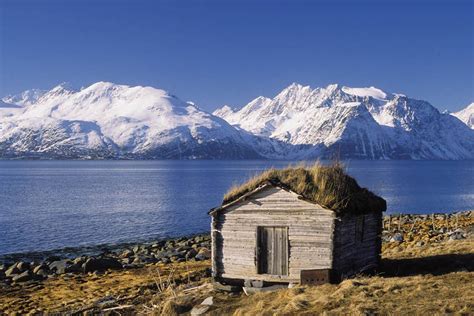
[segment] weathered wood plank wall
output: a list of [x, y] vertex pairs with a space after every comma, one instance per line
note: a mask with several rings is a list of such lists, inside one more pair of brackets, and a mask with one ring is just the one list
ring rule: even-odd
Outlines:
[[[324, 269], [331, 268], [332, 264], [333, 246], [332, 242], [334, 226], [334, 212], [323, 208], [318, 205], [298, 199], [297, 195], [276, 187], [269, 187], [257, 193], [247, 200], [238, 203], [219, 213], [213, 219], [214, 235], [216, 249], [213, 253], [213, 266], [217, 277], [234, 278], [262, 279], [272, 281], [282, 280], [296, 282], [300, 280], [300, 269]], [[258, 274], [256, 264], [256, 252], [257, 230], [258, 226], [288, 227], [289, 261], [288, 275], [280, 277]]]
[[[346, 214], [336, 220], [334, 236], [334, 254], [333, 269], [339, 272], [343, 277], [347, 277], [362, 270], [374, 268], [379, 265], [381, 246], [381, 241], [380, 237], [382, 224], [382, 213], [369, 213], [364, 215]], [[360, 225], [362, 225], [363, 231], [360, 235]]]

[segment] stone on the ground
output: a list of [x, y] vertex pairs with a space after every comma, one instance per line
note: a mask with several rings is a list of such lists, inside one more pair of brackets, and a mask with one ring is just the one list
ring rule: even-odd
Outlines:
[[191, 259], [195, 257], [197, 253], [196, 249], [192, 248], [191, 249], [187, 251], [186, 256], [187, 259]]
[[5, 271], [5, 275], [8, 277], [19, 274], [20, 272], [20, 271], [16, 266], [16, 264], [15, 264]]
[[230, 285], [226, 285], [219, 282], [213, 282], [213, 288], [216, 290], [218, 290], [226, 292], [240, 292], [242, 288], [238, 286]]
[[30, 269], [30, 264], [26, 262], [21, 261], [16, 264], [17, 269], [21, 271], [19, 272], [23, 272], [26, 271]]
[[66, 269], [71, 263], [71, 261], [67, 259], [65, 259], [61, 260], [53, 261], [53, 262], [49, 264], [49, 269], [57, 274], [62, 274], [66, 273]]
[[199, 252], [195, 257], [196, 260], [200, 261], [210, 259], [211, 255], [211, 253], [209, 249], [205, 248], [201, 248], [199, 251]]
[[404, 238], [403, 240], [403, 235], [400, 233], [396, 233], [391, 237], [390, 242], [403, 242]]
[[103, 271], [109, 269], [120, 269], [122, 268], [122, 264], [116, 259], [112, 258], [89, 258], [82, 266], [83, 270], [85, 273], [97, 271]]
[[207, 297], [201, 304], [202, 305], [207, 305], [212, 306], [213, 304], [213, 297], [211, 296]]
[[45, 271], [49, 269], [49, 267], [48, 266], [44, 264], [41, 264], [37, 266], [33, 269], [33, 273], [38, 274], [38, 271], [42, 270]]
[[128, 250], [124, 250], [121, 254], [120, 257], [123, 258], [129, 258], [133, 256], [134, 254], [134, 252], [130, 250], [126, 249]]
[[15, 282], [24, 282], [29, 281], [33, 279], [33, 276], [29, 270], [22, 272], [22, 273], [15, 276], [11, 279]]
[[191, 311], [191, 315], [195, 316], [199, 315], [203, 315], [204, 314], [209, 310], [210, 306], [208, 305], [197, 305], [196, 307], [195, 305]]

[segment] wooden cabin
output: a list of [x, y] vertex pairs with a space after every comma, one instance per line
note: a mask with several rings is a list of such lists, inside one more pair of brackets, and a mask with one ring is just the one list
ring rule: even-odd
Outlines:
[[290, 168], [282, 170], [272, 169], [234, 189], [225, 196], [223, 204], [209, 212], [212, 217], [212, 263], [213, 279], [228, 284], [240, 284], [245, 280], [260, 280], [266, 282], [318, 284], [347, 278], [357, 273], [376, 269], [380, 261], [382, 221], [382, 212], [386, 210], [386, 201], [358, 185], [356, 181], [345, 173], [340, 165], [327, 166], [317, 165], [311, 168]]

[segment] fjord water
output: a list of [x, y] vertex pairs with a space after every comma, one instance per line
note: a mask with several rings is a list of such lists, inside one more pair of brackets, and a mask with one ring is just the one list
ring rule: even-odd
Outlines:
[[[240, 183], [252, 175], [271, 166], [282, 167], [290, 163], [283, 161], [0, 161], [0, 254], [53, 249], [57, 248], [143, 240], [153, 238], [184, 235], [208, 230], [210, 225], [209, 209], [220, 204], [223, 194], [233, 183]], [[427, 213], [474, 209], [474, 163], [470, 161], [346, 161], [347, 170], [359, 183], [385, 198], [388, 204], [388, 213]]]

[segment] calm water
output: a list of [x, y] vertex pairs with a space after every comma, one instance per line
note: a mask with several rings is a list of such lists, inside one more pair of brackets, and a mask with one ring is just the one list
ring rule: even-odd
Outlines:
[[[254, 161], [0, 161], [0, 254], [37, 250], [44, 250], [72, 246], [131, 241], [159, 237], [182, 235], [208, 230], [210, 220], [206, 211], [220, 203], [223, 194], [233, 183], [242, 181], [259, 171], [271, 166], [286, 166], [288, 162]], [[418, 161], [350, 161], [346, 163], [350, 174], [357, 178], [360, 184], [369, 188], [386, 199], [390, 213], [405, 212], [422, 213], [474, 209], [474, 162]]]

